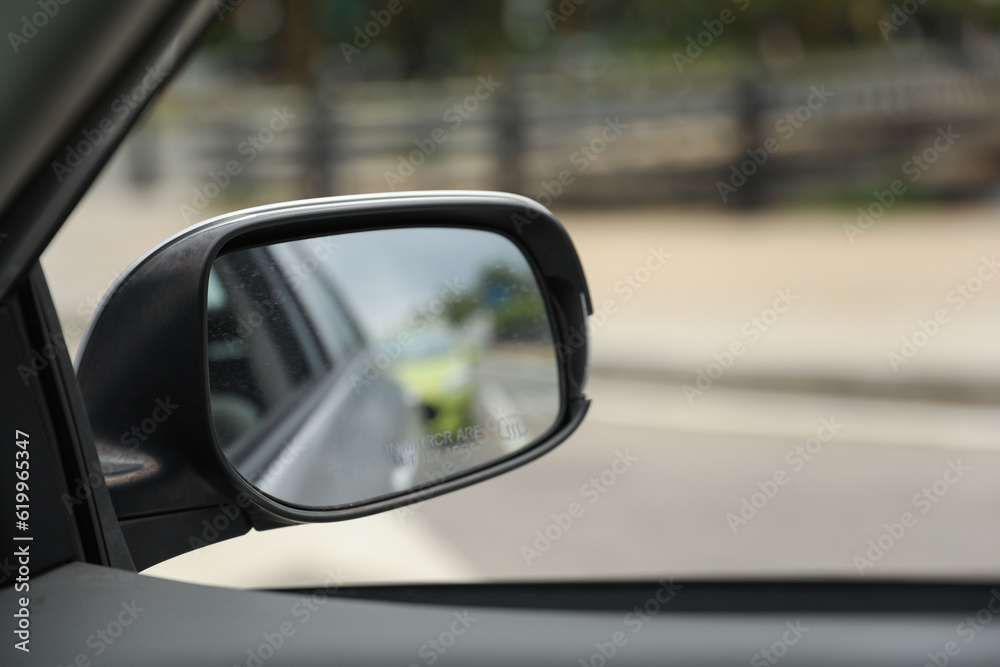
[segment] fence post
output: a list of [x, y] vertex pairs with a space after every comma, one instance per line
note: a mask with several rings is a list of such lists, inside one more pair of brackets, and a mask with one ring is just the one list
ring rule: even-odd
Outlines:
[[518, 78], [512, 67], [507, 73], [503, 86], [497, 92], [497, 98], [495, 120], [496, 146], [496, 181], [498, 190], [519, 194], [523, 193], [523, 154], [526, 148], [525, 122]]
[[307, 97], [310, 110], [310, 120], [301, 135], [303, 141], [304, 167], [303, 189], [305, 197], [319, 197], [332, 195], [338, 190], [336, 181], [338, 162], [340, 158], [338, 125], [334, 117], [336, 112], [324, 100], [318, 92], [313, 92]]
[[[739, 149], [735, 164], [739, 170], [746, 160], [751, 160], [748, 151], [760, 149], [764, 141], [760, 131], [761, 117], [765, 104], [762, 82], [753, 73], [737, 81], [736, 87], [737, 141]], [[747, 209], [759, 208], [765, 201], [765, 173], [768, 165], [758, 165], [754, 174], [746, 177], [746, 181], [732, 197], [733, 204], [738, 208]], [[730, 178], [730, 173], [726, 173], [725, 179]]]

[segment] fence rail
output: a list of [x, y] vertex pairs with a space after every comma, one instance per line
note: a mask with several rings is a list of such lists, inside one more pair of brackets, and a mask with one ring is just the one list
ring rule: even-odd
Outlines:
[[[897, 177], [906, 161], [933, 145], [938, 132], [949, 128], [962, 139], [919, 184], [930, 195], [975, 196], [991, 190], [1000, 176], [1000, 65], [966, 67], [953, 53], [940, 53], [933, 58], [887, 60], [880, 54], [838, 62], [818, 61], [781, 76], [773, 74], [696, 82], [674, 74], [643, 74], [625, 71], [586, 82], [568, 75], [532, 74], [474, 77], [421, 84], [335, 84], [322, 97], [298, 88], [185, 89], [175, 99], [170, 124], [152, 130], [152, 139], [136, 142], [135, 177], [149, 179], [165, 171], [182, 170], [196, 180], [235, 161], [237, 187], [254, 188], [287, 183], [304, 195], [430, 188], [508, 189], [533, 197], [546, 191], [545, 185], [568, 171], [573, 181], [561, 189], [561, 203], [712, 202], [743, 207], [815, 196], [850, 196]], [[767, 161], [728, 198], [721, 184], [740, 180], [733, 170], [767, 150]], [[273, 118], [284, 110], [291, 116], [280, 130], [272, 127]]]

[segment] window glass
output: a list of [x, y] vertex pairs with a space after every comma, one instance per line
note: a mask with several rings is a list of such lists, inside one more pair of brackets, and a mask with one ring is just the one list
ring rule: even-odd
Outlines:
[[[469, 188], [519, 192], [549, 207], [565, 223], [581, 255], [593, 298], [590, 413], [581, 430], [547, 457], [496, 480], [408, 508], [346, 524], [271, 531], [203, 549], [157, 570], [170, 576], [247, 586], [321, 583], [331, 563], [342, 563], [357, 581], [661, 577], [995, 577], [1000, 571], [1000, 384], [1000, 220], [997, 195], [1000, 176], [1000, 5], [982, 0], [916, 3], [768, 0], [606, 0], [372, 1], [248, 0], [224, 5], [201, 49], [113, 161], [43, 259], [69, 340], [74, 346], [113, 276], [148, 248], [188, 225], [237, 208], [297, 198], [385, 191]], [[226, 309], [224, 286], [213, 283], [209, 306]]]

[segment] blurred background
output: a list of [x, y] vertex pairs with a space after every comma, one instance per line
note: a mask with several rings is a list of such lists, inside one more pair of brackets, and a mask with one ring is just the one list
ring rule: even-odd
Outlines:
[[[575, 578], [864, 576], [950, 578], [1000, 575], [1000, 279], [1000, 52], [1000, 4], [996, 0], [874, 1], [719, 0], [676, 2], [645, 0], [225, 0], [203, 45], [114, 160], [42, 259], [73, 353], [97, 304], [115, 277], [146, 250], [191, 224], [234, 209], [287, 199], [396, 190], [483, 189], [518, 192], [551, 208], [567, 226], [584, 263], [593, 298], [590, 416], [576, 435], [537, 463], [478, 486], [394, 512], [344, 524], [283, 529], [214, 545], [153, 568], [149, 573], [233, 586], [288, 586], [321, 583], [335, 570], [354, 581], [443, 581]], [[899, 538], [888, 530], [906, 511], [917, 519]], [[585, 510], [568, 525], [562, 516], [575, 501]]]

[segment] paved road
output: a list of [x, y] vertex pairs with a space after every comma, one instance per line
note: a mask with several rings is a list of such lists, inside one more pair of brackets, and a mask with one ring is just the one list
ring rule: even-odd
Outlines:
[[[1000, 447], [996, 447], [997, 414], [989, 408], [968, 409], [922, 403], [852, 401], [845, 398], [717, 391], [698, 417], [673, 418], [667, 398], [680, 390], [597, 378], [589, 388], [595, 402], [586, 422], [574, 436], [547, 456], [505, 476], [408, 508], [353, 522], [257, 534], [186, 556], [153, 570], [158, 574], [236, 585], [291, 585], [321, 581], [327, 568], [338, 566], [357, 580], [400, 581], [678, 576], [859, 576], [859, 563], [864, 576], [1000, 576]], [[889, 549], [869, 554], [869, 539]], [[665, 410], [652, 413], [650, 404], [661, 401]], [[906, 511], [914, 518], [899, 532]], [[941, 427], [948, 424], [955, 424], [954, 437]]]
[[[879, 561], [863, 568], [866, 575], [1000, 573], [1000, 491], [1000, 451], [982, 433], [975, 446], [931, 435], [893, 442], [884, 436], [883, 426], [838, 398], [803, 405], [780, 395], [746, 397], [758, 407], [741, 419], [688, 422], [684, 431], [650, 423], [629, 425], [601, 402], [614, 403], [648, 388], [593, 384], [594, 411], [575, 436], [546, 457], [506, 476], [426, 503], [418, 514], [482, 570], [497, 578], [675, 575], [858, 575], [854, 555], [866, 556], [868, 539], [878, 541], [885, 523], [898, 523], [903, 512], [911, 511], [916, 521]], [[940, 496], [913, 501], [913, 496], [943, 477], [953, 463], [968, 470]], [[742, 498], [763, 505], [743, 523], [726, 515], [740, 516]], [[924, 404], [884, 406], [918, 419]], [[979, 425], [996, 434], [996, 415], [984, 410]], [[778, 421], [783, 414], [797, 425], [786, 430]], [[580, 505], [579, 516], [568, 523], [572, 503]], [[775, 434], [765, 435], [769, 420]], [[637, 459], [627, 467], [621, 459]]]

